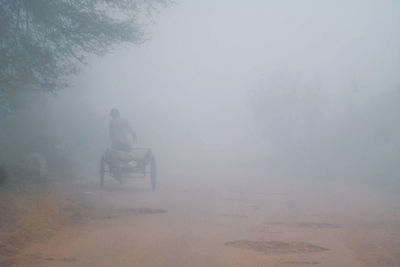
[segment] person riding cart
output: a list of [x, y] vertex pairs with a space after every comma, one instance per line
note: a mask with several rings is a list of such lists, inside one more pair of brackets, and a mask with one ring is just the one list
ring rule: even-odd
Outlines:
[[135, 133], [127, 120], [121, 118], [120, 113], [116, 108], [112, 109], [110, 114], [112, 118], [110, 122], [109, 133], [111, 144], [111, 148], [109, 148], [102, 154], [100, 162], [100, 186], [104, 188], [104, 179], [106, 174], [117, 179], [122, 185], [124, 178], [145, 177], [149, 175], [152, 188], [154, 190], [156, 186], [156, 162], [151, 148], [136, 147], [137, 138]]
[[136, 144], [137, 140], [136, 134], [133, 130], [128, 121], [120, 117], [120, 113], [118, 109], [112, 109], [110, 114], [112, 118], [110, 122], [109, 134], [111, 141], [111, 149], [119, 151], [131, 152], [133, 144]]

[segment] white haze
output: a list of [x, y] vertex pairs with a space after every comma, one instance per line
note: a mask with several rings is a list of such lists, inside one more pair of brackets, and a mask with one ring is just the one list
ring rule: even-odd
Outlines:
[[[59, 132], [67, 138], [79, 140], [80, 153], [85, 150], [90, 163], [96, 163], [100, 154], [108, 144], [107, 131], [110, 108], [120, 108], [122, 116], [130, 120], [138, 134], [140, 145], [153, 147], [160, 164], [176, 166], [203, 166], [231, 164], [272, 168], [278, 164], [288, 174], [291, 169], [296, 170], [292, 157], [300, 143], [312, 144], [312, 152], [305, 154], [309, 160], [299, 163], [309, 167], [307, 176], [321, 176], [320, 168], [327, 162], [311, 163], [323, 158], [332, 165], [324, 172], [328, 179], [345, 172], [336, 171], [336, 161], [351, 154], [346, 161], [355, 179], [361, 179], [366, 173], [365, 166], [379, 158], [387, 157], [372, 178], [385, 179], [379, 175], [399, 173], [396, 161], [397, 152], [387, 152], [387, 147], [397, 149], [398, 117], [394, 115], [383, 125], [397, 125], [388, 129], [391, 138], [382, 157], [376, 155], [377, 149], [373, 149], [367, 161], [359, 162], [356, 158], [363, 158], [371, 146], [375, 147], [368, 131], [381, 127], [381, 118], [388, 118], [384, 110], [381, 115], [378, 107], [386, 106], [379, 101], [400, 88], [400, 1], [381, 1], [356, 0], [346, 1], [309, 0], [301, 1], [281, 1], [183, 0], [156, 15], [154, 25], [149, 25], [149, 40], [142, 45], [118, 47], [103, 58], [91, 58], [81, 74], [72, 81], [72, 87], [62, 92], [54, 101], [54, 119], [59, 121]], [[276, 95], [282, 86], [301, 99], [308, 89], [316, 91], [316, 96], [305, 100], [317, 103], [320, 115], [316, 131], [310, 134], [303, 124], [290, 123], [276, 131], [282, 135], [282, 144], [265, 133], [269, 131], [256, 116], [249, 97], [255, 89]], [[352, 111], [369, 121], [360, 129], [352, 129], [353, 122], [348, 120]], [[348, 132], [355, 137], [347, 139], [339, 136], [335, 140], [345, 145], [329, 144], [329, 136], [341, 127], [345, 128], [338, 133]], [[281, 115], [294, 104], [278, 97]], [[285, 146], [289, 132], [301, 137], [295, 145]], [[353, 140], [362, 140], [353, 145]]]

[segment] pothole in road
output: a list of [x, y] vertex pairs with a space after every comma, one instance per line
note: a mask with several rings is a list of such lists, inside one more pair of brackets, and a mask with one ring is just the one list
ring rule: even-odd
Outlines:
[[294, 224], [299, 227], [309, 228], [316, 229], [335, 229], [342, 228], [342, 226], [334, 224], [326, 223], [322, 223], [304, 222], [301, 222]]
[[53, 258], [49, 257], [51, 258], [45, 258], [46, 261], [57, 261], [69, 263], [74, 262], [77, 260], [74, 258]]
[[108, 219], [121, 217], [128, 216], [143, 215], [147, 215], [164, 213], [167, 211], [162, 209], [142, 208], [121, 208], [119, 209], [102, 209], [92, 212], [94, 213], [89, 216], [91, 219]]
[[304, 228], [317, 229], [338, 229], [343, 227], [340, 225], [332, 224], [328, 223], [310, 222], [301, 222], [293, 223], [275, 222], [268, 222], [264, 224], [267, 225], [282, 225], [298, 227]]
[[[36, 254], [31, 254], [25, 255], [26, 265], [27, 265], [37, 264], [43, 261], [56, 261], [66, 263], [72, 263], [77, 261], [77, 259], [76, 258], [68, 257], [63, 257], [59, 258], [55, 257], [45, 257], [40, 253], [34, 253]], [[0, 265], [0, 266], [4, 266], [2, 265]]]
[[329, 250], [329, 249], [322, 247], [306, 242], [293, 242], [271, 241], [257, 241], [242, 240], [227, 242], [224, 245], [237, 248], [246, 249], [257, 251], [266, 254], [276, 254], [297, 253], [309, 253], [320, 252]]
[[228, 218], [246, 218], [249, 216], [242, 214], [235, 214], [225, 213], [221, 215]]
[[283, 262], [283, 264], [294, 265], [316, 265], [320, 264], [320, 262], [308, 261], [285, 261], [287, 262]]

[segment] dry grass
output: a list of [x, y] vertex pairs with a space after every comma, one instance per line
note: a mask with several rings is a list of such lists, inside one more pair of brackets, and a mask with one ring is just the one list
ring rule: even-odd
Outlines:
[[55, 230], [68, 221], [68, 216], [65, 211], [66, 207], [71, 204], [65, 202], [55, 191], [49, 183], [26, 183], [26, 182], [4, 189], [0, 189], [0, 266], [8, 266], [12, 264], [13, 257], [24, 244], [30, 241], [39, 240], [43, 239], [51, 235]]

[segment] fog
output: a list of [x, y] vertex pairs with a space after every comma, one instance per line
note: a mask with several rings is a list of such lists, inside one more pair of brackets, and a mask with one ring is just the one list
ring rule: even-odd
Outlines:
[[78, 142], [79, 153], [88, 152], [89, 162], [95, 162], [101, 152], [107, 147], [109, 112], [113, 107], [120, 109], [122, 116], [132, 123], [138, 135], [140, 145], [152, 147], [160, 155], [159, 162], [187, 166], [194, 163], [199, 166], [233, 164], [243, 168], [256, 167], [299, 178], [307, 177], [336, 179], [371, 180], [390, 184], [398, 179], [398, 114], [400, 56], [399, 17], [400, 5], [395, 1], [254, 1], [244, 3], [239, 1], [182, 1], [159, 13], [148, 27], [148, 41], [138, 46], [117, 46], [105, 57], [92, 57], [79, 76], [72, 78], [72, 86], [52, 99], [53, 118], [61, 134]]
[[116, 45], [102, 57], [91, 56], [78, 75], [68, 77], [69, 87], [50, 95], [25, 93], [19, 100], [20, 110], [8, 119], [14, 136], [13, 142], [3, 138], [3, 145], [11, 151], [2, 158], [21, 158], [20, 154], [30, 150], [52, 158], [51, 147], [57, 147], [61, 154], [90, 173], [97, 169], [99, 155], [111, 144], [108, 139], [109, 113], [112, 108], [118, 108], [137, 133], [140, 146], [151, 147], [158, 155], [158, 161], [167, 166], [203, 166], [235, 167], [237, 171], [261, 169], [273, 175], [297, 178], [336, 179], [371, 182], [390, 186], [397, 183], [399, 150], [398, 101], [400, 94], [399, 12], [400, 6], [396, 1], [254, 1], [247, 3], [236, 1], [198, 1], [182, 0], [144, 20], [146, 35], [145, 42], [137, 45]]
[[[69, 86], [49, 89], [22, 84], [36, 81], [21, 69], [24, 57], [33, 58], [32, 51], [21, 51], [9, 60], [7, 41], [0, 40], [0, 58], [6, 66], [0, 72], [0, 119], [0, 243], [0, 266], [11, 258], [15, 266], [154, 266], [290, 266], [294, 265], [349, 266], [400, 266], [400, 241], [399, 196], [400, 182], [400, 2], [393, 0], [315, 0], [247, 1], [225, 0], [178, 0], [174, 2], [156, 1], [134, 1], [134, 20], [145, 33], [144, 39], [123, 31], [112, 34], [113, 27], [104, 23], [105, 31], [89, 27], [87, 40], [73, 39], [100, 51], [68, 50], [68, 40], [57, 40], [66, 47], [51, 54], [54, 70], [47, 70], [49, 61], [32, 67], [41, 83], [64, 82]], [[142, 151], [142, 158], [113, 147], [110, 131], [111, 109], [118, 109], [122, 117], [130, 123], [137, 137], [133, 152]], [[83, 5], [99, 16], [110, 13], [118, 20], [128, 15], [116, 7], [131, 1], [98, 1], [93, 5], [80, 1], [60, 1], [57, 5], [72, 7]], [[0, 14], [15, 11], [19, 27], [21, 3], [25, 3], [26, 28], [19, 31], [30, 33], [28, 1], [0, 2]], [[74, 26], [74, 20], [57, 10], [39, 10], [42, 6], [52, 9], [54, 3], [42, 1], [33, 5], [40, 16], [55, 11], [45, 26], [60, 13], [66, 28]], [[137, 3], [158, 3], [162, 6], [143, 14]], [[57, 66], [70, 60], [79, 71], [60, 70]], [[1, 25], [13, 26], [12, 14]], [[44, 168], [33, 175], [30, 167]], [[91, 38], [99, 39], [101, 44], [91, 44]], [[42, 70], [51, 76], [48, 80], [42, 77]], [[0, 36], [11, 37], [0, 30]], [[49, 51], [55, 47], [43, 45]]]

